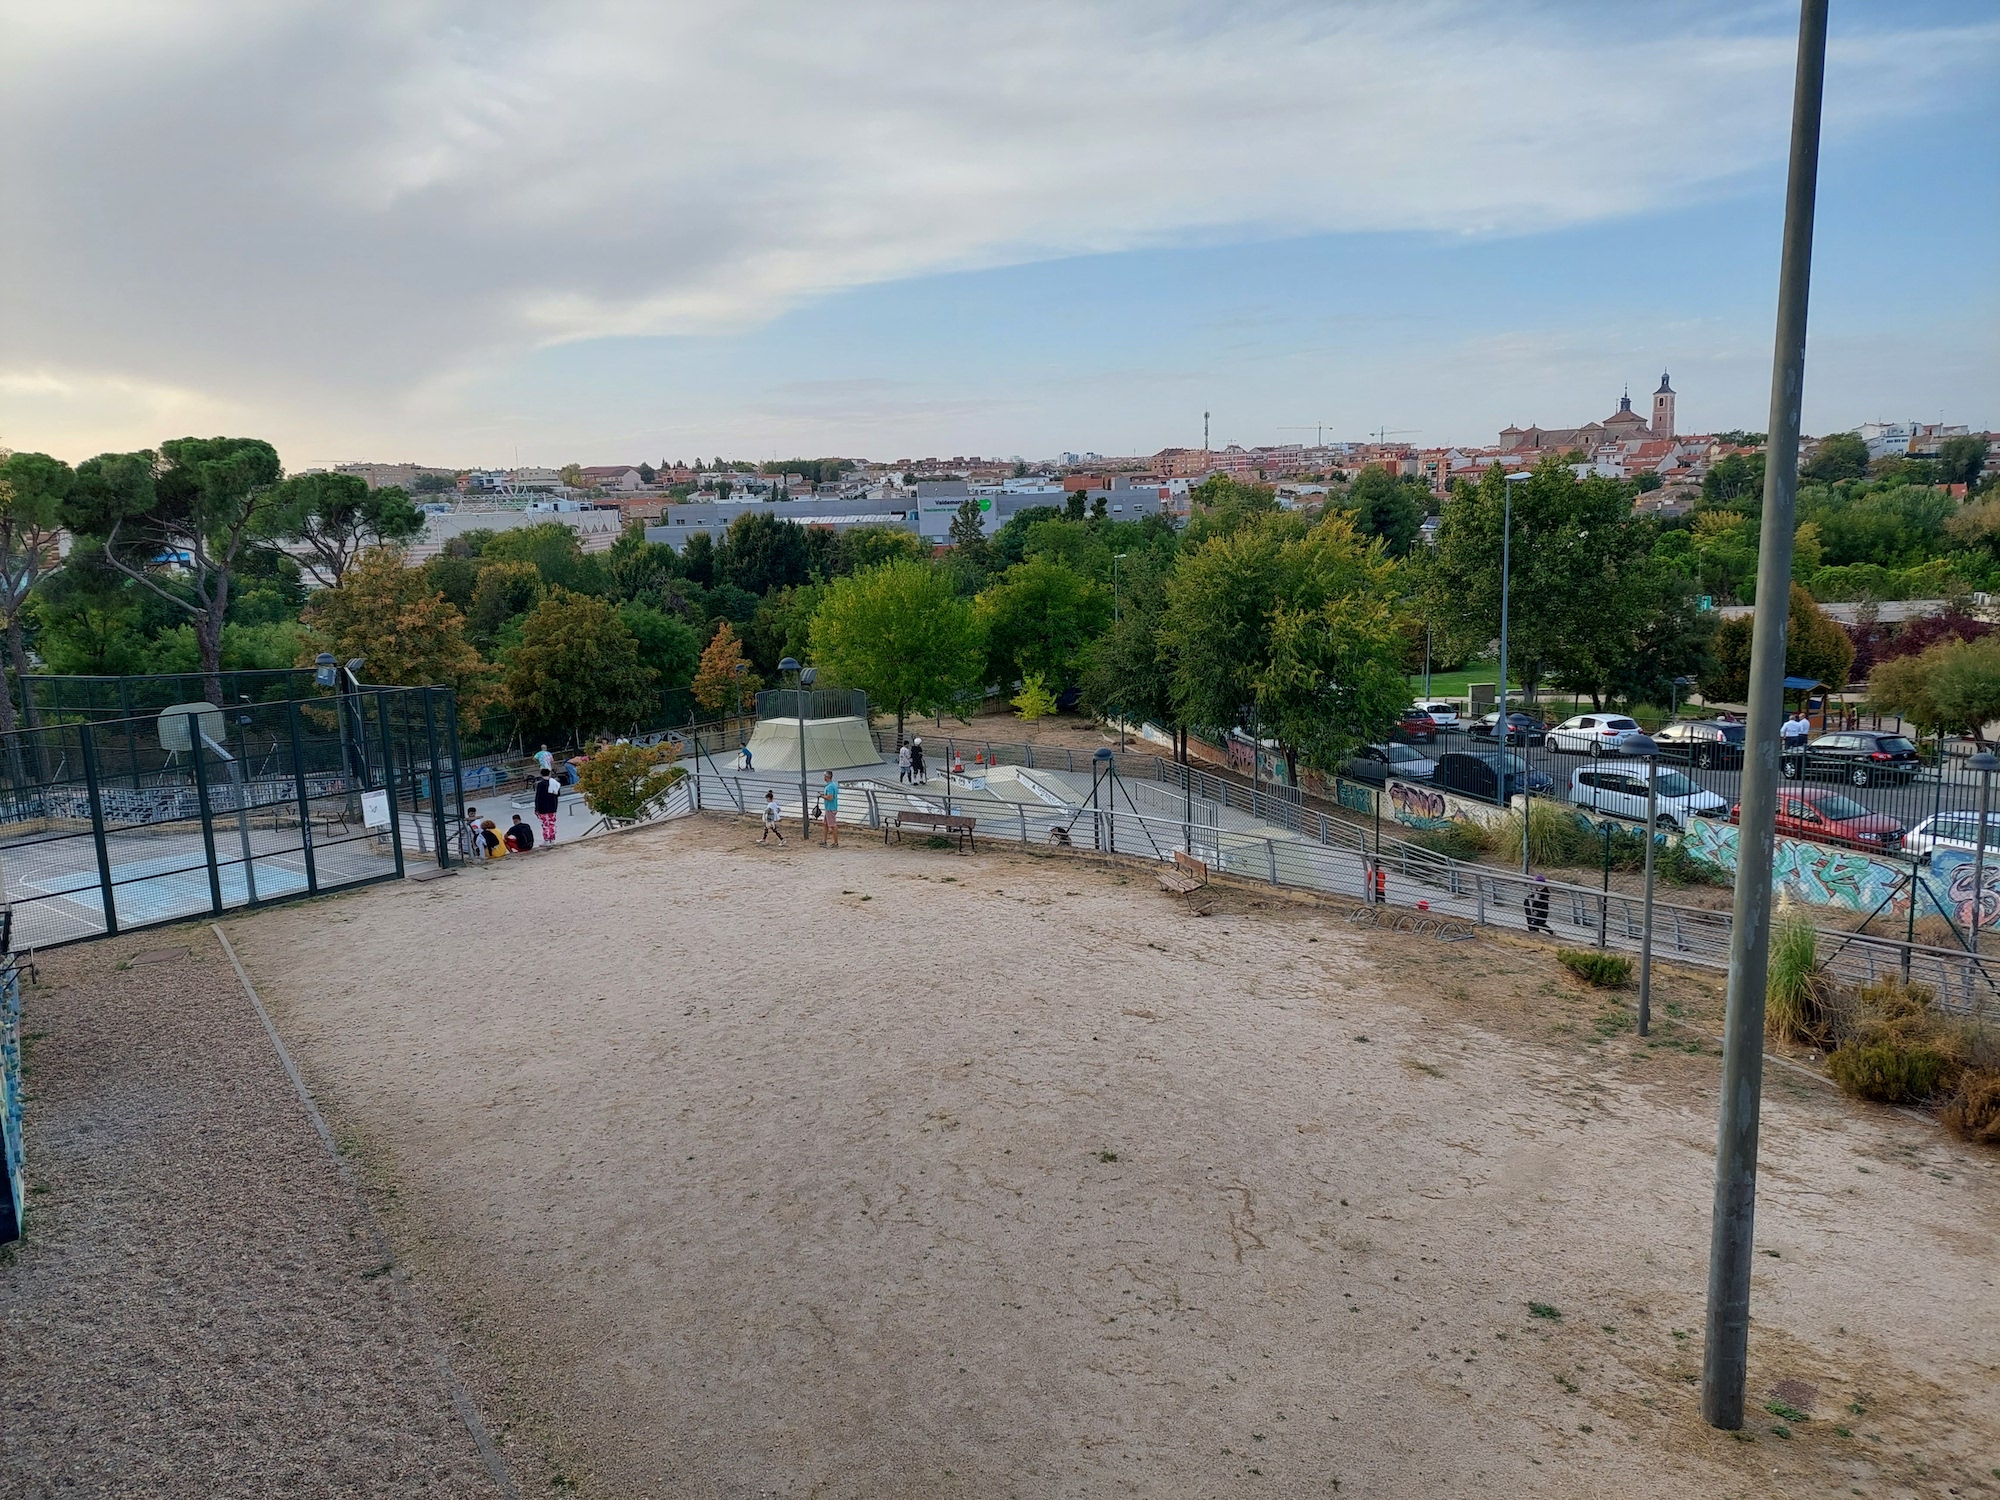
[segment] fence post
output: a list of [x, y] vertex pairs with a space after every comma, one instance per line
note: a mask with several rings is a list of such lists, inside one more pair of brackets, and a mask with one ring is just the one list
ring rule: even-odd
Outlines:
[[133, 788], [136, 792], [141, 789], [140, 775], [138, 766], [136, 728], [131, 700], [129, 680], [122, 677], [119, 681], [121, 713], [126, 722], [126, 736], [128, 751], [128, 764]]
[[1023, 848], [1028, 845], [1028, 836], [1024, 803], [1016, 803], [1020, 827], [1020, 837]]
[[91, 726], [86, 722], [80, 726], [82, 754], [92, 819], [95, 850], [99, 872], [106, 936], [117, 935], [118, 929], [115, 908], [113, 883], [104, 824], [104, 817]]
[[205, 757], [198, 713], [190, 713], [186, 717], [198, 798], [198, 808], [211, 893], [212, 914], [219, 916], [224, 910], [205, 766]]
[[383, 786], [387, 796], [390, 824], [390, 835], [396, 876], [401, 879], [405, 874], [404, 858], [400, 837], [400, 821], [393, 752], [385, 690], [377, 689], [376, 704], [383, 757]]
[[1266, 843], [1270, 882], [1275, 886], [1279, 883], [1274, 841], [1267, 838]]
[[444, 814], [444, 803], [437, 728], [431, 687], [419, 689], [423, 694], [429, 760], [433, 827], [438, 864], [441, 869], [448, 869], [451, 865]]
[[301, 838], [302, 855], [309, 894], [317, 894], [316, 858], [312, 843], [310, 805], [299, 731], [297, 699], [288, 699], [286, 705], [288, 730]]

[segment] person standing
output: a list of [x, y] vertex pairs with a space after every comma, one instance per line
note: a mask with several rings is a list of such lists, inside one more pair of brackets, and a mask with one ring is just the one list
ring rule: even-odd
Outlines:
[[1537, 875], [1532, 888], [1524, 899], [1524, 912], [1528, 929], [1532, 932], [1547, 933], [1551, 931], [1548, 920], [1550, 905], [1550, 894], [1546, 885], [1546, 877]]
[[554, 772], [550, 771], [538, 777], [534, 785], [533, 806], [541, 826], [542, 842], [551, 846], [557, 839], [557, 818], [560, 806], [561, 783]]
[[911, 747], [911, 765], [913, 782], [921, 783], [928, 779], [921, 737], [917, 736], [913, 739]]
[[838, 809], [839, 785], [834, 779], [830, 769], [824, 773], [823, 782], [819, 792], [822, 824], [822, 834], [821, 843], [823, 847], [838, 847]]
[[899, 742], [897, 757], [900, 783], [907, 783], [911, 780], [913, 760], [911, 747], [907, 741]]
[[740, 747], [741, 770], [746, 773], [754, 771], [753, 757], [751, 745], [747, 742]]
[[534, 757], [537, 768], [545, 774], [553, 768], [554, 758], [547, 744], [543, 743]]
[[1801, 711], [1793, 714], [1781, 728], [1782, 750], [1788, 755], [1797, 755], [1805, 749], [1810, 733], [1810, 724], [1805, 714]]
[[773, 791], [767, 790], [762, 812], [763, 830], [758, 841], [760, 845], [765, 844], [772, 835], [776, 836], [777, 842], [781, 847], [786, 843], [780, 824], [780, 813]]

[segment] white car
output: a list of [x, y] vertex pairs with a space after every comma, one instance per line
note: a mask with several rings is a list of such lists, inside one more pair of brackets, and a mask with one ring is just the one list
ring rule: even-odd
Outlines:
[[[1926, 819], [1904, 836], [1903, 851], [1928, 862], [1933, 853], [1942, 850], [1974, 853], [1978, 844], [1978, 815], [1976, 811], [1944, 811]], [[2000, 812], [1990, 812], [1985, 832], [1985, 843], [1992, 861], [2000, 853]]]
[[1628, 716], [1604, 713], [1594, 713], [1572, 717], [1547, 731], [1546, 744], [1552, 752], [1590, 754], [1595, 746], [1602, 754], [1617, 754], [1626, 736], [1642, 733], [1639, 724]]
[[1454, 730], [1460, 727], [1456, 702], [1448, 700], [1435, 700], [1437, 701], [1419, 702], [1414, 705], [1417, 711], [1428, 714], [1440, 730]]
[[[1644, 822], [1648, 811], [1648, 763], [1622, 764], [1616, 768], [1578, 767], [1570, 776], [1569, 799], [1583, 809]], [[1657, 768], [1656, 826], [1679, 831], [1693, 817], [1729, 817], [1730, 805], [1726, 799], [1706, 789], [1673, 768]]]

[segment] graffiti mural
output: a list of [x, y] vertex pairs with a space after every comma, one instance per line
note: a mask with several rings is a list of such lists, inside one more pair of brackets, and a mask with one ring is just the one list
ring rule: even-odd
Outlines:
[[1978, 924], [1983, 934], [2000, 924], [2000, 859], [1989, 854], [1983, 872], [1976, 872], [1974, 855], [1970, 852], [1941, 850], [1934, 853], [1925, 883], [1928, 893], [1949, 915], [1963, 932], [1971, 926], [1975, 872], [1981, 874]]
[[1445, 795], [1435, 790], [1399, 781], [1391, 781], [1387, 789], [1394, 816], [1399, 822], [1419, 828], [1438, 828], [1451, 821]]
[[[1774, 840], [1774, 889], [1803, 904], [1837, 906], [1860, 912], [1872, 911], [1889, 901], [1885, 911], [1903, 910], [1909, 873], [1908, 865], [1868, 856], [1860, 852], [1807, 841], [1779, 837]], [[1682, 843], [1689, 851], [1734, 874], [1737, 864], [1738, 828], [1716, 819], [1690, 818]]]

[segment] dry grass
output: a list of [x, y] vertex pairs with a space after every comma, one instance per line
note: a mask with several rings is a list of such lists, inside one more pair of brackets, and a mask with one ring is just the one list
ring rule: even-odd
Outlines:
[[1937, 1011], [1930, 988], [1887, 979], [1857, 991], [1848, 1013], [1841, 1017], [1842, 1044], [1828, 1057], [1828, 1070], [1843, 1089], [1859, 1097], [1892, 1104], [1923, 1104], [1955, 1087], [1964, 1069], [1969, 1041], [1964, 1024]]
[[1817, 961], [1817, 932], [1811, 919], [1795, 908], [1782, 910], [1774, 927], [1767, 972], [1766, 1031], [1773, 1038], [1819, 1047], [1828, 1045], [1834, 1034], [1835, 1018], [1834, 1005], [1835, 987]]
[[2000, 1148], [2000, 1071], [1988, 1069], [1968, 1069], [1961, 1077], [1956, 1091], [1939, 1112], [1942, 1123], [1956, 1135], [1970, 1143]]

